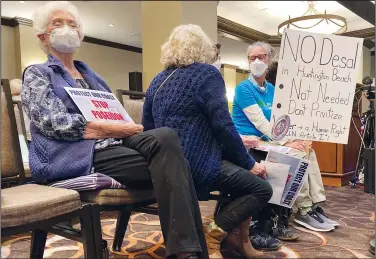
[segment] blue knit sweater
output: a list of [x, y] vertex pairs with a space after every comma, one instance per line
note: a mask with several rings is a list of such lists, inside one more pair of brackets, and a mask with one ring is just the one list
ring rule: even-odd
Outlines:
[[247, 152], [238, 133], [235, 128], [228, 109], [228, 105], [225, 93], [225, 85], [221, 74], [214, 66], [200, 63], [195, 63], [186, 67], [179, 68], [158, 91], [154, 99], [155, 94], [162, 82], [177, 68], [169, 68], [161, 72], [155, 77], [146, 93], [142, 122], [145, 130], [163, 127], [168, 127], [174, 129], [180, 137], [185, 156], [190, 163], [193, 179], [198, 192], [207, 192], [206, 187], [215, 181], [220, 172], [222, 158], [249, 171], [254, 165], [255, 161]]

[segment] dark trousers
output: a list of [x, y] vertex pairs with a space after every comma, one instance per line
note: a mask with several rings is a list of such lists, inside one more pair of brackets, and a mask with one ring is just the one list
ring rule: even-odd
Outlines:
[[166, 247], [166, 252], [167, 256], [175, 255], [180, 253], [193, 252], [202, 253], [204, 258], [207, 251], [199, 206], [189, 166], [185, 159], [178, 136], [173, 130], [166, 128], [160, 128], [138, 134], [123, 140], [123, 146], [115, 146], [96, 151], [94, 155], [94, 166], [96, 171], [108, 175], [131, 189], [148, 189], [153, 188], [159, 208], [159, 214], [161, 226]]
[[216, 190], [229, 195], [232, 197], [232, 201], [221, 208], [219, 212], [215, 217], [215, 223], [225, 231], [228, 232], [239, 226], [240, 223], [252, 216], [257, 215], [270, 199], [273, 192], [270, 184], [266, 181], [246, 170], [227, 161], [222, 162], [221, 172], [211, 189], [212, 191]]

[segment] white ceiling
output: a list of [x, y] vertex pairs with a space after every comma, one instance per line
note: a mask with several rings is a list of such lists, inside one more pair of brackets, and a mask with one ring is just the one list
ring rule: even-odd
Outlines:
[[[278, 25], [288, 19], [290, 14], [291, 18], [302, 16], [307, 11], [308, 7], [307, 1], [220, 1], [217, 10], [217, 15], [235, 22], [270, 35], [277, 35]], [[373, 25], [364, 20], [335, 1], [316, 1], [315, 7], [318, 12], [323, 13], [326, 11], [330, 14], [334, 14], [342, 16], [347, 19], [348, 27], [347, 31], [351, 31], [373, 27]]]
[[[142, 47], [141, 38], [141, 1], [74, 1], [74, 3], [79, 9], [84, 28], [85, 35], [92, 37], [138, 47]], [[294, 16], [298, 16], [304, 13], [307, 8], [307, 3], [303, 1], [220, 1], [217, 10], [218, 15], [256, 30], [272, 35], [276, 35], [278, 25], [285, 20], [288, 19], [288, 15]], [[221, 53], [221, 62], [238, 66], [247, 70], [248, 66], [245, 52], [248, 44], [246, 43], [226, 38], [218, 35], [218, 41], [222, 44]], [[367, 22], [334, 1], [321, 1], [316, 4], [317, 11], [324, 12], [325, 8], [329, 14], [330, 13], [344, 16], [348, 21], [348, 31], [368, 28], [374, 26]], [[31, 18], [33, 13], [39, 6], [43, 5], [46, 1], [25, 1], [23, 4], [18, 1], [1, 1], [1, 16], [13, 18], [14, 17]], [[109, 24], [114, 24], [114, 27], [109, 27]]]

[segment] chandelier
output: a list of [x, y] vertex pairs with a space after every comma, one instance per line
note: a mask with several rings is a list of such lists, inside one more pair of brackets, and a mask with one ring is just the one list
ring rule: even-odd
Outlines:
[[300, 30], [308, 32], [320, 33], [329, 34], [337, 34], [346, 32], [347, 28], [347, 22], [345, 18], [341, 16], [335, 15], [324, 13], [320, 13], [315, 9], [314, 5], [315, 5], [314, 1], [308, 1], [308, 9], [302, 16], [294, 18], [289, 17], [289, 19], [285, 21], [278, 26], [278, 35], [281, 36], [285, 28]]

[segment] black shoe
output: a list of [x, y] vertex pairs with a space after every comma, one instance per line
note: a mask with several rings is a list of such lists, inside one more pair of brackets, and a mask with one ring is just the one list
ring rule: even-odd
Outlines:
[[283, 244], [280, 240], [276, 239], [269, 235], [265, 233], [252, 233], [249, 238], [254, 248], [259, 250], [268, 251], [274, 251], [280, 248]]
[[273, 222], [272, 232], [272, 236], [280, 240], [287, 241], [294, 241], [298, 239], [299, 235], [295, 232], [289, 229], [288, 228], [288, 219], [289, 221], [288, 211], [281, 211], [276, 217], [272, 218]]
[[373, 254], [374, 256], [375, 254], [375, 239], [373, 240], [371, 240], [370, 245], [369, 252]]
[[277, 228], [277, 232], [276, 237], [277, 238], [280, 240], [287, 241], [294, 241], [298, 239], [299, 237], [299, 235], [295, 232], [287, 228], [283, 225], [279, 225]]

